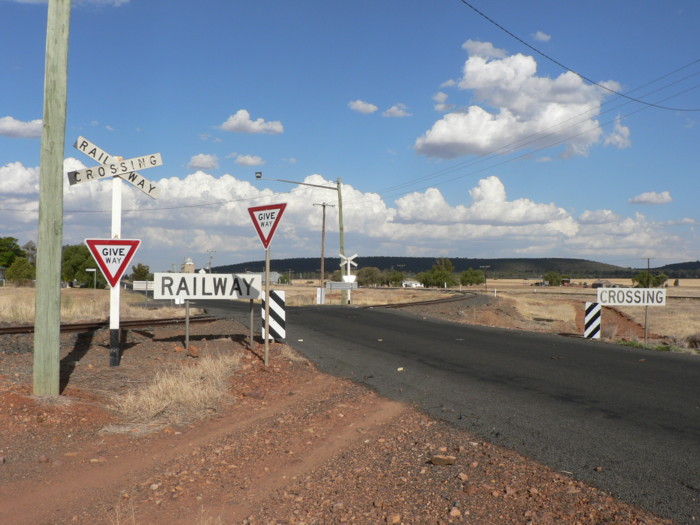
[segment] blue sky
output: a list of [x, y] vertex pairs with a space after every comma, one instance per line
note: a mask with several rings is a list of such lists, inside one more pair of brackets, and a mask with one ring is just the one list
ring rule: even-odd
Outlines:
[[[112, 154], [128, 158], [160, 152], [165, 165], [141, 172], [161, 190], [156, 200], [124, 184], [122, 237], [143, 240], [134, 260], [161, 272], [190, 257], [199, 268], [213, 256], [213, 266], [265, 258], [246, 208], [285, 201], [288, 205], [271, 247], [272, 258], [319, 257], [322, 213], [318, 203], [337, 203], [335, 191], [255, 179], [256, 170], [266, 178], [332, 185], [342, 178], [346, 253], [364, 255], [404, 255], [432, 257], [576, 257], [634, 267], [645, 266], [647, 256], [657, 265], [700, 259], [698, 224], [700, 117], [700, 107], [700, 3], [694, 0], [658, 2], [568, 2], [541, 0], [468, 1], [488, 19], [460, 0], [236, 1], [75, 0], [71, 17], [65, 171], [97, 164], [71, 146], [82, 135]], [[37, 237], [39, 164], [47, 3], [42, 1], [0, 0], [0, 72], [0, 236], [14, 236], [24, 243]], [[111, 184], [105, 180], [72, 186], [64, 179], [64, 245], [111, 236]], [[337, 208], [327, 207], [326, 255], [338, 254]]]

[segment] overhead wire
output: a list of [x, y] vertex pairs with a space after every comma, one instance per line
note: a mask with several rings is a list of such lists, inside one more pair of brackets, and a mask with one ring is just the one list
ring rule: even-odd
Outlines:
[[[569, 67], [533, 46], [494, 20], [465, 0], [458, 0], [463, 4], [470, 8], [480, 16], [510, 36], [536, 53], [560, 67], [570, 72], [575, 74], [584, 80], [602, 89], [634, 102], [658, 109], [683, 112], [699, 112], [700, 108], [677, 108], [664, 106], [648, 102], [637, 98], [631, 97], [595, 81], [588, 77]], [[700, 62], [700, 59], [695, 59], [693, 63]]]

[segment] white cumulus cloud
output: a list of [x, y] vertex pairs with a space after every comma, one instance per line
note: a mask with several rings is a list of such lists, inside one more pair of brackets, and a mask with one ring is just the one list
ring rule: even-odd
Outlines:
[[38, 119], [27, 122], [20, 121], [10, 116], [7, 116], [0, 118], [0, 136], [4, 136], [14, 138], [40, 138], [42, 134], [42, 120]]
[[[474, 100], [479, 103], [446, 114], [415, 141], [414, 148], [419, 154], [447, 159], [470, 154], [483, 155], [508, 152], [527, 147], [542, 147], [563, 142], [565, 146], [564, 156], [586, 155], [590, 147], [601, 139], [602, 129], [595, 118], [599, 113], [604, 92], [595, 86], [586, 85], [575, 73], [566, 72], [553, 79], [537, 75], [537, 63], [533, 57], [520, 54], [510, 55], [488, 43], [469, 40], [463, 47], [471, 54], [463, 66], [463, 77], [455, 84], [459, 89], [471, 92]], [[622, 139], [625, 130], [617, 127], [617, 133]]]
[[394, 105], [390, 108], [384, 111], [382, 114], [385, 117], [404, 117], [413, 116], [408, 111], [407, 105], [400, 103]]
[[191, 158], [188, 164], [188, 169], [202, 170], [206, 170], [215, 169], [219, 167], [219, 163], [218, 159], [216, 155], [204, 154], [197, 154]]
[[646, 192], [638, 195], [629, 199], [628, 202], [632, 204], [649, 204], [654, 205], [667, 204], [673, 201], [669, 191], [664, 191], [660, 193], [654, 192]]
[[[363, 255], [420, 255], [424, 256], [511, 257], [518, 253], [534, 257], [584, 257], [601, 260], [619, 255], [628, 258], [645, 256], [651, 250], [681, 260], [690, 260], [697, 251], [693, 243], [674, 234], [673, 229], [696, 227], [696, 219], [653, 221], [640, 214], [627, 217], [610, 210], [591, 210], [574, 217], [555, 203], [539, 202], [529, 197], [509, 198], [505, 183], [494, 175], [464, 186], [461, 194], [451, 194], [448, 199], [436, 188], [408, 194], [390, 203], [376, 193], [364, 192], [350, 184], [342, 184], [346, 250]], [[285, 195], [266, 187], [266, 181], [243, 180], [228, 174], [214, 176], [200, 169], [190, 173], [157, 179], [160, 196], [156, 201], [126, 183], [122, 197], [122, 229], [129, 237], [143, 239], [135, 263], [148, 264], [153, 271], [163, 271], [191, 256], [199, 268], [208, 264], [208, 250], [216, 250], [216, 264], [260, 260], [264, 253], [246, 208], [286, 201], [287, 208], [275, 238], [275, 258], [308, 257], [319, 252], [322, 212], [314, 203], [337, 204], [336, 182], [319, 174], [311, 174], [299, 181], [330, 188], [290, 184]], [[0, 194], [0, 220], [5, 235], [18, 238], [22, 242], [37, 239], [39, 168], [12, 162], [0, 167], [3, 190]], [[112, 185], [105, 179], [72, 186], [64, 183], [64, 244], [81, 244], [85, 238], [108, 236], [111, 228]], [[338, 206], [326, 209], [326, 253], [336, 253], [338, 238]], [[63, 162], [65, 172], [85, 167], [81, 160], [69, 157]]]
[[238, 155], [235, 160], [236, 164], [243, 166], [256, 166], [264, 164], [264, 160], [261, 157], [253, 155]]
[[377, 106], [368, 102], [357, 99], [359, 100], [350, 101], [347, 106], [352, 110], [361, 113], [366, 114], [370, 114], [376, 112], [379, 108]]
[[631, 146], [630, 133], [630, 129], [626, 126], [622, 125], [619, 115], [615, 120], [613, 131], [605, 138], [604, 145], [606, 146], [610, 145], [620, 149], [623, 149]]
[[284, 130], [282, 123], [279, 121], [270, 121], [268, 122], [261, 118], [255, 120], [251, 120], [250, 113], [244, 109], [240, 109], [235, 114], [230, 116], [219, 128], [226, 131], [238, 132], [252, 134], [281, 134]]
[[551, 40], [551, 35], [548, 34], [538, 30], [538, 31], [533, 34], [533, 38], [537, 41], [543, 42], [547, 42]]
[[453, 104], [447, 104], [448, 94], [443, 92], [438, 92], [432, 97], [435, 102], [434, 107], [436, 111], [444, 112], [449, 111], [454, 108]]

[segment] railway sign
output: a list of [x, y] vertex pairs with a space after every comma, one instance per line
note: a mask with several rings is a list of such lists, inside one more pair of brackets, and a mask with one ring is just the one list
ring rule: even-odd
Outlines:
[[262, 274], [221, 274], [169, 273], [154, 273], [154, 299], [259, 299], [262, 292]]
[[597, 293], [597, 302], [606, 306], [664, 306], [666, 301], [666, 288], [598, 288]]
[[68, 173], [70, 184], [77, 184], [103, 178], [109, 176], [121, 176], [139, 169], [144, 169], [151, 168], [163, 165], [162, 157], [160, 153], [147, 155], [130, 159], [120, 160], [112, 158], [108, 163], [96, 167], [77, 170]]
[[112, 288], [117, 286], [124, 272], [140, 244], [141, 240], [115, 239], [85, 239], [86, 244], [105, 277]]
[[357, 263], [353, 260], [359, 255], [357, 254], [348, 257], [343, 254], [340, 254], [341, 261], [340, 263], [340, 267], [346, 266], [346, 275], [341, 276], [345, 282], [354, 282], [356, 277], [351, 274], [351, 266], [357, 267]]
[[281, 204], [277, 204], [247, 208], [252, 219], [254, 226], [265, 249], [268, 249], [277, 227], [287, 204], [282, 202]]
[[[79, 136], [73, 146], [86, 155], [104, 166], [105, 165], [122, 162], [119, 157], [112, 156], [104, 150], [84, 137]], [[119, 176], [145, 193], [152, 198], [156, 198], [159, 194], [159, 190], [156, 185], [146, 179], [136, 171], [130, 171]], [[90, 177], [86, 174], [81, 174], [81, 170], [69, 172], [68, 177], [70, 185], [83, 183], [113, 175], [105, 170], [100, 170], [97, 168], [87, 168], [90, 170]]]

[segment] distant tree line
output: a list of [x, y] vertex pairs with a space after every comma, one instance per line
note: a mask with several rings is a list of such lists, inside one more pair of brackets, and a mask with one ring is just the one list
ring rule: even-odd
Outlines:
[[[579, 280], [591, 280], [601, 278], [632, 278], [643, 269], [628, 268], [581, 259], [555, 258], [505, 258], [493, 259], [471, 258], [451, 258], [454, 272], [460, 275], [471, 268], [475, 270], [488, 266], [488, 279], [498, 278], [542, 279], [543, 275], [550, 271]], [[435, 261], [433, 257], [369, 256], [356, 259], [362, 266], [377, 268], [380, 272], [401, 271], [407, 277], [415, 276], [423, 272], [430, 272]], [[299, 278], [317, 279], [320, 274], [320, 258], [291, 258], [272, 261], [273, 269], [283, 274], [290, 271]], [[669, 279], [700, 278], [700, 261], [696, 261], [669, 265], [651, 269], [655, 272], [667, 275]], [[217, 267], [215, 271], [226, 272], [262, 271], [265, 261], [252, 261]], [[326, 257], [325, 262], [326, 269], [339, 267], [339, 258]]]

